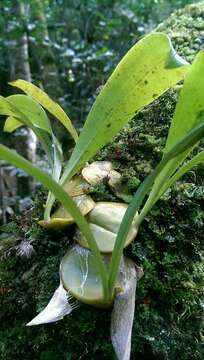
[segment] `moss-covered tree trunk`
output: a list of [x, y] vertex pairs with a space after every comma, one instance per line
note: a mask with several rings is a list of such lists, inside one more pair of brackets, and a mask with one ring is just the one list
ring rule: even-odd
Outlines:
[[[138, 284], [135, 318], [132, 342], [132, 359], [149, 360], [202, 360], [204, 355], [203, 339], [204, 267], [204, 243], [203, 228], [204, 224], [203, 205], [204, 192], [203, 167], [202, 165], [183, 178], [161, 199], [144, 222], [136, 241], [125, 252], [134, 259], [137, 264], [143, 266], [145, 275]], [[42, 215], [42, 192], [37, 200], [36, 195], [34, 210], [18, 218], [6, 230], [14, 234], [17, 241], [26, 240], [31, 241], [36, 252], [28, 259], [16, 257], [15, 248], [9, 252], [11, 256], [4, 259], [0, 264], [1, 291], [0, 296], [1, 305], [0, 320], [1, 324], [0, 337], [0, 349], [4, 360], [13, 360], [17, 355], [25, 360], [36, 359], [90, 359], [114, 359], [109, 332], [110, 312], [82, 306], [69, 317], [56, 324], [29, 328], [23, 326], [35, 316], [36, 312], [42, 309], [59, 283], [58, 267], [62, 257], [73, 240], [74, 227], [63, 233], [51, 235], [38, 227], [35, 218]], [[179, 86], [176, 86], [146, 109], [121, 132], [112, 143], [99, 154], [97, 158], [112, 160], [114, 164], [123, 174], [124, 182], [132, 193], [136, 190], [139, 184], [161, 158], [170, 120], [175, 107]], [[204, 34], [204, 2], [177, 11], [157, 29], [169, 34], [179, 54], [191, 62], [195, 55], [203, 46]], [[111, 195], [103, 184], [92, 192], [95, 199], [106, 200], [111, 199]]]

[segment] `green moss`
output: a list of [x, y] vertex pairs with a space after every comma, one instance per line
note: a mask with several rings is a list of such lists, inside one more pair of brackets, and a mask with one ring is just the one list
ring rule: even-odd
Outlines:
[[196, 53], [204, 48], [204, 5], [203, 1], [194, 5], [188, 6], [184, 9], [179, 10], [173, 13], [168, 19], [158, 26], [157, 30], [168, 34], [171, 38], [174, 46], [180, 55], [185, 57], [187, 61], [191, 62], [195, 56]]
[[[201, 166], [188, 174], [170, 190], [163, 197], [154, 208], [144, 222], [136, 241], [130, 247], [127, 252], [138, 264], [143, 266], [145, 274], [138, 285], [135, 324], [133, 332], [133, 356], [142, 360], [151, 359], [173, 360], [177, 357], [183, 360], [192, 360], [202, 359], [203, 349], [203, 331], [204, 273], [203, 262], [204, 250], [202, 229], [204, 225], [203, 220], [202, 203], [204, 195], [203, 167]], [[141, 182], [162, 156], [162, 150], [175, 106], [180, 86], [176, 86], [143, 111], [116, 137], [114, 141], [97, 156], [98, 159], [111, 159], [119, 170], [124, 174], [127, 184], [131, 184], [131, 179], [137, 177]], [[204, 23], [204, 3], [198, 5], [194, 5], [178, 11], [157, 28], [158, 30], [169, 34], [177, 51], [189, 61], [192, 61], [198, 51], [203, 48], [204, 32], [199, 30], [197, 24]]]
[[[176, 358], [184, 360], [202, 360], [204, 355], [203, 307], [204, 299], [203, 289], [204, 285], [204, 257], [203, 236], [204, 216], [202, 210], [204, 194], [204, 170], [202, 165], [183, 177], [158, 203], [144, 222], [136, 241], [126, 249], [126, 254], [144, 267], [144, 276], [138, 283], [135, 318], [132, 342], [132, 358], [143, 360], [175, 360]], [[60, 260], [73, 240], [74, 226], [61, 233], [50, 233], [43, 230], [36, 224], [36, 218], [42, 216], [42, 193], [37, 197], [33, 210], [13, 220], [12, 226], [4, 228], [4, 232], [15, 235], [18, 243], [23, 239], [31, 241], [35, 251], [31, 257], [27, 259], [16, 256], [15, 250], [0, 262], [1, 289], [0, 294], [0, 351], [2, 360], [11, 360], [21, 358], [25, 360], [36, 359], [58, 359], [63, 360], [72, 359], [114, 359], [109, 333], [110, 312], [83, 306], [76, 310], [68, 317], [56, 324], [27, 328], [23, 326], [42, 309], [58, 285], [59, 279], [58, 271]], [[139, 184], [160, 159], [180, 86], [169, 91], [140, 114], [119, 134], [111, 144], [102, 150], [97, 159], [110, 159], [123, 176], [123, 181], [132, 195]], [[191, 62], [204, 42], [204, 31], [200, 27], [204, 19], [204, 2], [178, 11], [157, 28], [169, 34], [178, 52]], [[113, 200], [113, 195], [105, 184], [91, 189], [96, 200]]]

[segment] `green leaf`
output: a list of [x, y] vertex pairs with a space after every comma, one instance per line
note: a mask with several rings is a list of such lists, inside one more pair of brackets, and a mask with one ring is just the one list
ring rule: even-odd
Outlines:
[[7, 99], [0, 95], [0, 115], [4, 115], [11, 116], [15, 117], [16, 113], [16, 109], [13, 107], [12, 106], [7, 100]]
[[196, 57], [188, 73], [185, 78], [184, 84], [181, 90], [175, 111], [171, 124], [166, 144], [164, 151], [166, 153], [194, 127], [204, 121], [204, 60], [204, 52], [200, 52]]
[[[166, 153], [193, 128], [204, 121], [204, 75], [204, 52], [200, 52], [196, 57], [192, 65], [190, 70], [186, 76], [177, 104], [169, 132], [164, 152], [164, 154]], [[176, 170], [179, 165], [183, 162], [192, 149], [190, 148], [170, 161], [159, 175], [156, 180], [143, 210], [143, 213], [150, 209], [159, 198], [164, 191], [163, 190], [168, 179]]]
[[21, 111], [23, 110], [19, 104], [15, 105], [7, 98], [0, 96], [0, 115], [5, 115], [12, 116], [16, 118], [23, 124], [31, 129], [36, 135], [38, 139], [41, 143], [44, 150], [47, 155], [49, 161], [52, 166], [53, 163], [53, 153], [52, 144], [50, 138], [50, 134], [42, 129], [35, 126], [27, 115], [26, 110], [25, 112]]
[[[53, 152], [53, 156], [52, 171], [52, 178], [57, 182], [59, 181], [61, 174], [63, 162], [63, 154], [61, 146], [56, 137], [52, 133]], [[47, 201], [47, 203], [52, 195], [51, 192], [48, 193]]]
[[[59, 180], [61, 173], [63, 159], [61, 147], [57, 139], [52, 132], [51, 126], [48, 118], [46, 113], [42, 107], [34, 100], [30, 96], [22, 95], [14, 95], [7, 97], [7, 100], [23, 113], [28, 118], [30, 122], [34, 127], [38, 129], [37, 132], [37, 136], [39, 133], [39, 129], [48, 132], [52, 136], [53, 150], [52, 145], [50, 139], [49, 142], [50, 142], [49, 147], [51, 152], [53, 152], [52, 159], [53, 157], [52, 172], [52, 177], [57, 181]], [[9, 124], [11, 128], [18, 127], [22, 125], [20, 121], [14, 118], [14, 120], [9, 120], [8, 125], [6, 120], [7, 129]], [[41, 132], [41, 136], [45, 136], [48, 143], [48, 137]]]
[[53, 134], [52, 138], [53, 142], [54, 158], [53, 166], [52, 177], [54, 180], [58, 182], [61, 173], [63, 161], [63, 154], [61, 146], [56, 137]]
[[[11, 117], [7, 118], [4, 128], [5, 131], [11, 132], [20, 126], [26, 125], [35, 131], [36, 135], [43, 144], [47, 154], [51, 160], [52, 170], [52, 177], [57, 181], [59, 180], [61, 173], [63, 159], [61, 147], [57, 139], [52, 132], [51, 126], [48, 118], [46, 113], [42, 107], [34, 100], [30, 96], [22, 95], [12, 95], [5, 99], [11, 106], [15, 107], [14, 112], [16, 117]], [[50, 138], [45, 132], [52, 136], [52, 144]], [[19, 111], [25, 116], [19, 117]], [[17, 117], [20, 118], [21, 120], [15, 118]]]
[[16, 87], [20, 89], [28, 95], [29, 95], [39, 103], [55, 117], [60, 121], [72, 136], [76, 142], [78, 138], [78, 135], [69, 117], [68, 116], [60, 106], [60, 105], [53, 101], [46, 93], [36, 86], [24, 80], [18, 79], [18, 80], [8, 83], [12, 86]]
[[14, 117], [13, 116], [9, 116], [6, 120], [4, 125], [4, 129], [2, 129], [6, 132], [12, 133], [14, 131], [20, 127], [24, 125], [24, 124]]
[[169, 88], [180, 80], [188, 70], [187, 63], [176, 54], [172, 47], [170, 40], [166, 35], [158, 33], [153, 33], [140, 40], [137, 44], [130, 49], [118, 65], [99, 94], [88, 116], [82, 132], [73, 152], [62, 179], [62, 184], [80, 169], [88, 160], [94, 156], [99, 149], [108, 143], [127, 122], [132, 119], [137, 112], [157, 98]]
[[25, 95], [19, 95], [21, 94], [17, 95], [13, 95], [6, 98], [9, 102], [13, 105], [28, 117], [29, 121], [36, 127], [41, 129], [51, 134], [51, 129], [49, 120], [43, 108], [34, 100], [30, 97]]
[[[104, 146], [108, 143], [127, 122], [133, 118], [135, 114], [162, 94], [170, 87], [182, 79], [189, 67], [186, 62], [175, 53], [168, 36], [160, 33], [152, 33], [141, 40], [134, 46], [130, 49], [118, 65], [99, 94], [89, 114], [82, 132], [67, 165], [60, 181], [61, 184], [65, 184], [74, 174]], [[54, 197], [52, 196], [47, 203], [45, 211], [45, 217], [49, 218], [52, 206], [54, 202]]]

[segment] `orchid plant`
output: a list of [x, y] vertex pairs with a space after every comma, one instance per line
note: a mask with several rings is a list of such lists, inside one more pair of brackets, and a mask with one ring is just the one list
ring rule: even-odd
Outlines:
[[[131, 339], [131, 332], [134, 314], [135, 293], [137, 281], [141, 277], [141, 272], [130, 259], [123, 256], [123, 250], [135, 237], [144, 218], [167, 189], [185, 173], [204, 159], [204, 150], [188, 158], [196, 144], [204, 137], [204, 52], [199, 53], [191, 66], [175, 52], [168, 36], [161, 33], [152, 33], [142, 39], [132, 47], [120, 62], [97, 97], [89, 113], [79, 137], [69, 117], [60, 106], [50, 99], [46, 93], [34, 85], [23, 80], [16, 80], [10, 84], [23, 91], [26, 95], [13, 95], [6, 98], [0, 96], [0, 114], [7, 116], [4, 127], [5, 131], [12, 132], [21, 126], [26, 126], [34, 131], [46, 154], [50, 165], [51, 176], [12, 150], [0, 144], [0, 158], [22, 169], [44, 185], [49, 191], [44, 214], [44, 220], [39, 221], [41, 225], [51, 229], [69, 225], [74, 222], [78, 227], [77, 244], [68, 250], [60, 265], [60, 284], [46, 308], [27, 325], [32, 325], [60, 320], [73, 309], [67, 300], [72, 296], [80, 302], [99, 307], [113, 306], [111, 325], [111, 336], [114, 349], [119, 360], [130, 359]], [[110, 185], [114, 183], [115, 176], [118, 182], [121, 175], [116, 173], [109, 162], [87, 164], [100, 149], [111, 141], [118, 131], [140, 111], [171, 87], [184, 79], [170, 127], [162, 158], [160, 162], [139, 187], [129, 205], [118, 203], [95, 203], [86, 193], [86, 188], [97, 178], [99, 182], [108, 174]], [[53, 132], [47, 111], [59, 120], [75, 140], [76, 144], [68, 163], [64, 165], [61, 146]], [[52, 210], [56, 198], [62, 206], [52, 214]]]

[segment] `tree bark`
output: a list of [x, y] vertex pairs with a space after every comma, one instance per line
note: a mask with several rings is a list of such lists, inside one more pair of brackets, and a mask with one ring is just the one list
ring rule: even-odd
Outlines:
[[62, 93], [60, 85], [58, 70], [56, 65], [56, 61], [54, 53], [51, 46], [51, 41], [48, 29], [46, 16], [45, 13], [45, 4], [40, 0], [31, 0], [31, 19], [35, 24], [35, 34], [36, 44], [33, 48], [33, 58], [34, 56], [38, 65], [40, 76], [41, 76], [40, 81], [42, 81], [43, 87], [48, 94], [56, 100], [58, 100]]
[[[11, 7], [11, 13], [13, 12], [14, 18], [13, 15], [8, 23], [8, 30], [7, 28], [9, 43], [9, 54], [10, 76], [10, 81], [20, 78], [31, 82], [31, 72], [29, 60], [28, 38], [26, 24], [26, 11], [25, 4], [23, 0], [13, 0]], [[29, 129], [22, 128], [24, 129], [19, 131], [19, 136], [15, 137], [15, 149], [22, 155], [27, 158], [34, 163], [36, 159], [36, 154], [37, 140], [35, 134]], [[26, 177], [18, 178], [18, 191], [19, 195], [24, 196], [29, 194], [33, 186], [33, 182]], [[10, 32], [14, 25], [15, 20], [20, 22], [20, 32], [18, 36], [14, 38]]]

